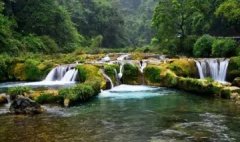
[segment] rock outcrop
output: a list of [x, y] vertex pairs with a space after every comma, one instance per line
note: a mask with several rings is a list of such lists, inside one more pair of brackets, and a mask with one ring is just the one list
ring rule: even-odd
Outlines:
[[0, 94], [0, 105], [5, 104], [9, 103], [8, 102], [8, 100], [6, 94]]
[[31, 115], [35, 114], [39, 114], [43, 112], [44, 110], [39, 104], [26, 97], [22, 96], [17, 96], [17, 97], [12, 103], [10, 107], [10, 112], [14, 114], [31, 114]]

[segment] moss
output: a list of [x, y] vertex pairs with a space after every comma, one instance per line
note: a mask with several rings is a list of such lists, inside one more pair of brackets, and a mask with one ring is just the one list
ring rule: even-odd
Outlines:
[[131, 55], [132, 59], [133, 60], [142, 60], [144, 58], [144, 54], [139, 52], [136, 52], [132, 53], [132, 57]]
[[36, 103], [37, 102], [41, 104], [58, 104], [63, 102], [63, 97], [59, 95], [55, 95], [54, 93], [41, 93], [40, 96], [39, 95], [36, 99]]
[[118, 73], [119, 67], [119, 66], [114, 64], [108, 65], [110, 64], [106, 64], [105, 66], [104, 64], [104, 71], [111, 79], [115, 85], [118, 84], [118, 78], [116, 76], [117, 71]]
[[122, 82], [125, 84], [142, 84], [143, 82], [142, 76], [140, 72], [138, 67], [134, 65], [128, 63], [124, 65], [123, 68], [123, 73]]
[[85, 102], [92, 98], [93, 97], [99, 94], [100, 90], [100, 84], [96, 82], [91, 82], [93, 83], [87, 82], [89, 83], [82, 84], [78, 84], [72, 87], [68, 88], [61, 89], [59, 92], [60, 97], [64, 98], [64, 105], [67, 106], [71, 106], [76, 104], [80, 102]]
[[167, 70], [161, 74], [162, 81], [162, 85], [166, 87], [175, 87], [177, 85], [178, 81], [177, 77], [175, 73], [169, 70]]
[[234, 57], [230, 58], [228, 69], [227, 74], [227, 80], [231, 82], [237, 77], [240, 77], [240, 56], [236, 57]]
[[199, 79], [187, 78], [179, 77], [178, 80], [178, 86], [177, 86], [179, 89], [191, 92], [196, 93], [203, 95], [219, 95], [221, 91], [222, 87], [222, 85], [216, 82], [214, 82], [206, 80]]
[[144, 74], [145, 80], [149, 83], [147, 84], [152, 83], [159, 83], [161, 81], [160, 74], [162, 70], [162, 68], [155, 66], [149, 66], [145, 68], [144, 70]]
[[178, 76], [187, 77], [191, 77], [195, 78], [198, 77], [198, 73], [196, 65], [194, 60], [188, 59], [178, 59], [176, 60], [175, 60], [169, 64], [168, 63], [167, 68], [171, 70]]
[[106, 86], [106, 81], [100, 70], [97, 66], [86, 64], [84, 65], [80, 65], [76, 67], [78, 70], [78, 78], [81, 83], [85, 83], [92, 82], [96, 81], [100, 83], [102, 89], [104, 89]]

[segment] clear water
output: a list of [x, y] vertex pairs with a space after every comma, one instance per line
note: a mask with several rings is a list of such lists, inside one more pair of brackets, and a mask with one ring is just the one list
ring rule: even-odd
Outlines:
[[142, 86], [137, 86], [138, 88], [131, 86], [125, 86], [126, 90], [121, 90], [121, 86], [117, 89], [103, 92], [96, 98], [90, 102], [79, 106], [66, 109], [58, 107], [47, 107], [47, 113], [34, 116], [12, 116], [4, 114], [0, 115], [0, 142], [14, 142], [18, 141], [29, 142], [53, 142], [57, 141], [66, 142], [128, 142], [143, 142], [192, 141], [215, 141], [217, 142], [240, 141], [240, 106], [226, 100], [222, 100], [207, 98], [191, 94], [163, 88], [150, 88]]

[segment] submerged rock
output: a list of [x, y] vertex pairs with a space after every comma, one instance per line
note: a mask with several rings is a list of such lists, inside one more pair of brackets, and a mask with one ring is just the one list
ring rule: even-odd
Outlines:
[[5, 104], [9, 103], [8, 102], [8, 100], [6, 94], [0, 94], [0, 105]]
[[10, 112], [14, 114], [39, 114], [43, 112], [44, 110], [39, 104], [35, 102], [30, 99], [23, 96], [18, 96], [12, 103], [10, 107]]

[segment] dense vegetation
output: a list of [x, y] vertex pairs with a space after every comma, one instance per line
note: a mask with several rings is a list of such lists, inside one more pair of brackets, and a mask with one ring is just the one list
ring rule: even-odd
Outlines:
[[[11, 0], [0, 0], [0, 53], [4, 53], [12, 55], [17, 55], [28, 52], [49, 54], [58, 53], [68, 53], [80, 48], [86, 50], [97, 51], [102, 48], [111, 48], [118, 49], [124, 47], [137, 47], [136, 51], [147, 52], [158, 52], [166, 54], [179, 54], [200, 57], [217, 57], [238, 55], [239, 42], [233, 41], [231, 37], [239, 36], [240, 32], [240, 4], [239, 0], [208, 0], [204, 1], [192, 0], [95, 0], [19, 0], [15, 1]], [[209, 43], [203, 43], [212, 41], [211, 45], [202, 46]], [[126, 48], [132, 51], [133, 48]]]

